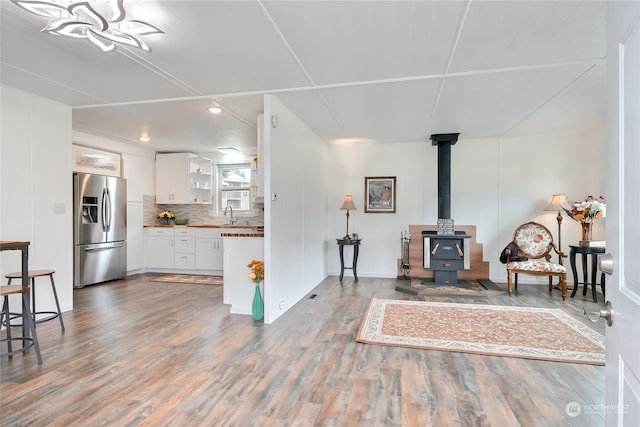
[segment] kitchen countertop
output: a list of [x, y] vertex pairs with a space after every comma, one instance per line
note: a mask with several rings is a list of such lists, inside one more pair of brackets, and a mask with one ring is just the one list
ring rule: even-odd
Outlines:
[[251, 233], [221, 233], [221, 237], [264, 237], [264, 232], [253, 232]]
[[264, 228], [258, 229], [258, 226], [240, 225], [219, 225], [215, 224], [205, 225], [175, 225], [171, 224], [167, 225], [161, 224], [148, 224], [143, 226], [146, 228], [205, 228], [234, 229], [250, 230], [251, 231], [235, 232], [225, 232], [220, 234], [221, 237], [264, 237]]
[[217, 228], [232, 229], [236, 228], [258, 230], [257, 226], [243, 225], [220, 225], [216, 224], [200, 225], [193, 225], [189, 224], [185, 225], [175, 225], [171, 224], [167, 225], [161, 224], [145, 224], [143, 228], [205, 228]]

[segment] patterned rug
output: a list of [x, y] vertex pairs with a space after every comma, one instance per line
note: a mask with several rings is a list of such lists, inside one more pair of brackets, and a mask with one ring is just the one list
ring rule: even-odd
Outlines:
[[389, 300], [372, 298], [355, 340], [363, 343], [500, 356], [597, 365], [605, 365], [605, 336], [599, 332], [572, 317], [561, 309], [497, 306], [491, 305]]
[[166, 275], [155, 277], [149, 280], [152, 282], [161, 282], [176, 283], [195, 284], [218, 285], [223, 285], [223, 276], [199, 275], [177, 274], [172, 274], [170, 275]]

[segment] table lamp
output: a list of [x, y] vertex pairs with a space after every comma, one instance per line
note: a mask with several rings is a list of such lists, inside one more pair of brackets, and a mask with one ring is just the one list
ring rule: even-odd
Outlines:
[[349, 240], [350, 238], [349, 231], [349, 222], [350, 210], [356, 210], [356, 208], [353, 202], [352, 196], [350, 195], [346, 195], [344, 201], [342, 205], [341, 210], [346, 210], [346, 234], [344, 238], [345, 239]]

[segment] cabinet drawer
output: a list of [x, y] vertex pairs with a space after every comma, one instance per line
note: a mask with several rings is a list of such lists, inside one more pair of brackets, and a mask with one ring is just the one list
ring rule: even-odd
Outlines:
[[179, 237], [195, 237], [197, 231], [193, 228], [175, 228], [174, 231], [176, 238]]
[[175, 253], [175, 269], [195, 269], [195, 253], [189, 254], [179, 253], [181, 254]]
[[185, 237], [175, 236], [175, 254], [182, 253], [195, 253], [196, 246], [194, 237]]
[[146, 232], [148, 236], [168, 237], [172, 237], [174, 236], [174, 232], [173, 228], [159, 227], [153, 228], [155, 227], [150, 227], [152, 228], [146, 228]]

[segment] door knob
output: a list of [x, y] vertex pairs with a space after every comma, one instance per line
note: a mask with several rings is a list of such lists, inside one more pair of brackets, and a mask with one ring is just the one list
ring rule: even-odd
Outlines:
[[598, 258], [598, 268], [603, 272], [609, 275], [613, 274], [614, 262], [613, 257], [610, 253], [606, 253]]
[[592, 322], [597, 322], [599, 318], [605, 319], [607, 326], [612, 326], [612, 310], [610, 301], [606, 301], [604, 308], [603, 308], [596, 312], [587, 312], [586, 309], [583, 309], [583, 314]]

